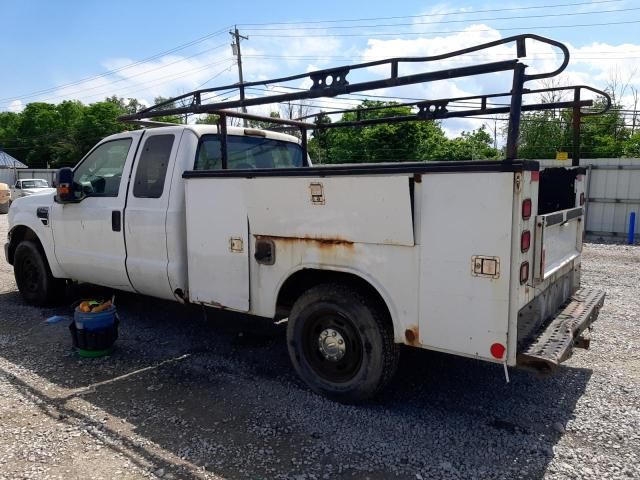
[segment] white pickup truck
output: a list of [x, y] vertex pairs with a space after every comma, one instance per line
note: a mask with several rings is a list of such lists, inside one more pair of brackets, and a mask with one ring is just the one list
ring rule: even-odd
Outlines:
[[570, 355], [575, 338], [595, 319], [604, 294], [579, 289], [583, 218], [584, 178], [581, 170], [559, 169], [572, 182], [573, 202], [553, 212], [540, 212], [540, 196], [548, 193], [536, 162], [464, 162], [318, 167], [308, 165], [297, 138], [276, 133], [228, 127], [229, 165], [221, 170], [220, 144], [215, 126], [172, 126], [116, 134], [103, 140], [75, 168], [74, 181], [83, 194], [73, 203], [56, 202], [53, 194], [17, 199], [10, 211], [10, 238], [5, 248], [8, 262], [14, 265], [18, 288], [27, 302], [39, 305], [53, 299], [65, 278], [182, 302], [190, 302], [272, 318], [288, 318], [288, 343], [295, 369], [313, 389], [337, 399], [354, 400], [370, 397], [390, 379], [397, 363], [399, 343], [506, 364], [551, 367]]
[[18, 179], [11, 188], [11, 195], [12, 201], [21, 197], [45, 193], [52, 193], [56, 190], [50, 187], [47, 181], [43, 179]]
[[[226, 126], [227, 110], [200, 106], [202, 91], [194, 92], [190, 112], [215, 112], [222, 118], [218, 125], [176, 125], [125, 132], [105, 138], [72, 169], [60, 170], [56, 193], [17, 199], [9, 213], [10, 230], [5, 252], [24, 300], [39, 306], [56, 298], [65, 280], [81, 281], [170, 300], [232, 310], [276, 320], [288, 319], [287, 342], [292, 362], [299, 376], [315, 391], [339, 401], [361, 401], [374, 395], [393, 378], [401, 344], [494, 362], [505, 368], [518, 366], [548, 372], [571, 355], [574, 346], [588, 347], [587, 332], [603, 304], [604, 292], [580, 288], [580, 263], [584, 226], [585, 171], [579, 167], [539, 169], [538, 162], [508, 158], [515, 153], [522, 93], [514, 80], [511, 103], [507, 161], [435, 162], [313, 166], [307, 157], [306, 124], [276, 120], [302, 130], [300, 138], [270, 131]], [[328, 96], [359, 87], [345, 81], [347, 70], [312, 72], [314, 86], [307, 92], [297, 91], [288, 98]], [[416, 117], [389, 120], [412, 121], [461, 115], [447, 110], [445, 101], [418, 104]], [[506, 111], [501, 107], [492, 108], [483, 96], [481, 108], [470, 110], [472, 115]], [[399, 77], [395, 58], [391, 79], [384, 84], [414, 81], [421, 76]], [[520, 69], [518, 61], [482, 66], [482, 72], [498, 68]], [[138, 115], [185, 113], [162, 106]], [[467, 67], [436, 75], [469, 75]], [[256, 98], [238, 101], [233, 106], [256, 103]], [[368, 82], [361, 89], [378, 87], [376, 82]]]

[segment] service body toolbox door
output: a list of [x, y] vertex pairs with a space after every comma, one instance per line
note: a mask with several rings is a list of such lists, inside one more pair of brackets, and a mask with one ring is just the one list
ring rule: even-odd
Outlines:
[[245, 312], [250, 310], [249, 300], [248, 221], [243, 191], [245, 179], [239, 178], [192, 178], [186, 180], [186, 203], [189, 297], [192, 302], [198, 302]]
[[54, 239], [55, 257], [72, 279], [124, 290], [132, 290], [125, 267], [126, 251], [122, 221], [127, 189], [128, 178], [138, 142], [143, 132], [131, 132], [125, 137], [105, 141], [97, 146], [79, 163], [74, 172], [74, 182], [82, 186], [86, 197], [77, 203], [53, 204], [51, 215], [51, 223]]

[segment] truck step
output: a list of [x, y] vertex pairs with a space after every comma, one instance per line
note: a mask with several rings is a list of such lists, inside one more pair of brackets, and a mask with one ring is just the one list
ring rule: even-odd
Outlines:
[[574, 347], [583, 348], [588, 348], [588, 339], [582, 339], [583, 332], [595, 321], [604, 302], [605, 292], [593, 289], [583, 288], [577, 291], [566, 304], [561, 307], [553, 319], [533, 338], [531, 343], [524, 347], [517, 357], [517, 366], [534, 370], [540, 373], [548, 373], [571, 356]]

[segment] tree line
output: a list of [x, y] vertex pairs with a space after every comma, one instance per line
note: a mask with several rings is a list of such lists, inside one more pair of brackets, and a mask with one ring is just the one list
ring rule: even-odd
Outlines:
[[[112, 96], [102, 101], [87, 105], [74, 100], [53, 104], [38, 102], [28, 104], [21, 113], [0, 112], [0, 148], [32, 168], [56, 168], [75, 165], [99, 140], [111, 134], [138, 128], [134, 125], [121, 123], [117, 119], [121, 114], [134, 113], [145, 107], [137, 99]], [[449, 139], [439, 121], [416, 121], [343, 128], [318, 129], [309, 140], [309, 151], [315, 163], [347, 163], [413, 161], [437, 161], [487, 159], [499, 159], [503, 154], [502, 148], [496, 148], [498, 135], [503, 136], [506, 122], [495, 118], [493, 132], [489, 132], [486, 125]], [[584, 117], [582, 126], [581, 153], [583, 158], [634, 156], [640, 156], [640, 130], [626, 125], [623, 111], [618, 104], [604, 116]], [[554, 158], [557, 151], [571, 151], [571, 110], [557, 110], [522, 114], [519, 158]], [[348, 121], [410, 115], [412, 108], [389, 102], [363, 100], [356, 111], [333, 116], [335, 121]], [[289, 117], [300, 116], [301, 110], [286, 107], [270, 115]], [[183, 124], [186, 119], [180, 116], [166, 116], [154, 120]], [[195, 123], [217, 123], [217, 118], [214, 114], [198, 118]], [[316, 123], [329, 123], [333, 121], [328, 113], [319, 113]], [[263, 122], [249, 122], [254, 127], [267, 127]], [[165, 98], [155, 98], [157, 104]]]

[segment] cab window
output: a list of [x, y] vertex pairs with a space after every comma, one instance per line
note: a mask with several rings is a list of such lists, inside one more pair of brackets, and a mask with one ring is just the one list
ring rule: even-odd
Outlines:
[[[260, 137], [227, 135], [228, 169], [294, 168], [304, 166], [302, 149], [300, 145], [290, 142]], [[204, 135], [201, 139], [194, 167], [195, 170], [213, 170], [222, 169], [221, 145], [218, 135]]]
[[135, 197], [142, 198], [160, 198], [163, 192], [166, 174], [172, 148], [174, 141], [174, 134], [167, 135], [154, 135], [147, 138], [144, 145], [137, 167], [134, 183], [133, 193]]
[[94, 149], [82, 162], [76, 169], [74, 175], [74, 182], [78, 184], [86, 196], [118, 197], [120, 185], [124, 167], [132, 141], [131, 137], [116, 140], [105, 142]]

